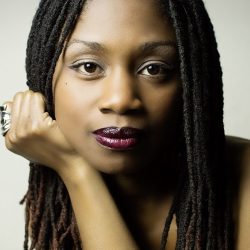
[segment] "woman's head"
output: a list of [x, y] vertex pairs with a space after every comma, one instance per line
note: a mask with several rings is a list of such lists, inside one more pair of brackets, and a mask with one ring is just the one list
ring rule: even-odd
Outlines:
[[[201, 0], [150, 0], [136, 1], [110, 0], [70, 1], [48, 0], [41, 2], [33, 23], [28, 43], [27, 54], [27, 74], [28, 84], [31, 89], [43, 93], [47, 99], [47, 108], [51, 115], [56, 118], [67, 138], [84, 157], [101, 171], [110, 172], [125, 171], [128, 165], [134, 168], [145, 164], [142, 156], [147, 156], [144, 161], [153, 160], [159, 150], [163, 154], [175, 142], [177, 131], [185, 140], [184, 147], [179, 147], [183, 156], [183, 183], [168, 218], [163, 236], [162, 247], [165, 243], [172, 214], [176, 212], [178, 228], [177, 246], [181, 249], [206, 248], [214, 249], [221, 244], [226, 246], [228, 239], [228, 228], [223, 218], [217, 219], [221, 212], [215, 199], [224, 192], [216, 187], [223, 160], [222, 151], [224, 144], [224, 135], [222, 117], [223, 100], [220, 63], [213, 31], [211, 23]], [[52, 239], [55, 244], [71, 244], [79, 247], [76, 225], [69, 225], [70, 218], [73, 218], [69, 197], [61, 195], [67, 192], [58, 178], [51, 173], [32, 165], [29, 190], [27, 196], [27, 205], [39, 214], [38, 219], [33, 219], [33, 245], [39, 248], [43, 244], [51, 244]], [[150, 136], [134, 155], [132, 151], [125, 157], [118, 153], [110, 152], [98, 146], [89, 133], [96, 129], [109, 126], [130, 126], [147, 129]], [[52, 185], [43, 185], [45, 178], [50, 181]], [[46, 228], [48, 233], [53, 231], [57, 237], [44, 233]], [[82, 64], [87, 59], [96, 64]], [[49, 204], [43, 214], [38, 211]], [[183, 121], [177, 129], [176, 121]], [[84, 75], [87, 69], [92, 77]], [[36, 232], [41, 224], [44, 230]], [[61, 216], [67, 210], [67, 218]], [[147, 143], [152, 143], [152, 152]], [[61, 232], [55, 231], [59, 225]], [[163, 67], [155, 66], [160, 63]], [[57, 206], [53, 201], [58, 200]], [[93, 152], [99, 156], [94, 157]]]
[[[138, 170], [152, 164], [153, 160], [160, 157], [163, 152], [171, 148], [174, 142], [172, 138], [177, 125], [173, 123], [181, 109], [177, 110], [177, 98], [181, 98], [180, 92], [181, 86], [179, 76], [178, 53], [174, 29], [169, 21], [163, 22], [159, 12], [159, 7], [154, 0], [135, 1], [110, 0], [106, 1], [90, 1], [82, 13], [73, 32], [67, 40], [65, 47], [58, 62], [54, 76], [53, 86], [56, 120], [68, 140], [84, 158], [99, 170], [108, 173], [119, 173]], [[101, 145], [97, 142], [92, 132], [104, 127], [131, 127], [143, 130], [143, 134], [138, 145], [131, 150], [112, 150]]]

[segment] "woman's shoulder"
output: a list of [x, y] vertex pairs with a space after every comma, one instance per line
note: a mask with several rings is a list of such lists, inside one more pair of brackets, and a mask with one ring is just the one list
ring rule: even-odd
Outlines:
[[250, 194], [250, 140], [238, 137], [226, 136], [226, 156], [227, 166], [230, 168], [231, 176], [230, 180], [233, 193], [234, 207], [235, 230], [236, 244], [236, 249], [248, 249], [250, 245], [250, 198], [249, 200]]
[[230, 175], [234, 180], [235, 185], [238, 184], [242, 184], [244, 180], [249, 180], [250, 182], [250, 140], [243, 138], [232, 136], [226, 136], [225, 158], [228, 172]]
[[247, 150], [249, 154], [250, 146], [250, 141], [249, 139], [233, 136], [226, 135], [226, 145], [227, 149], [231, 150], [235, 150], [239, 153], [247, 153]]
[[248, 171], [250, 175], [250, 140], [243, 138], [232, 136], [226, 136], [226, 160], [229, 166], [233, 168], [232, 170], [235, 171], [241, 171], [239, 172], [246, 174]]

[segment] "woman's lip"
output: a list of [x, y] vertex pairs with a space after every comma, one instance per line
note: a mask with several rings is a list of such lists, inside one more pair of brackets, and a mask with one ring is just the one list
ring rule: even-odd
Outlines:
[[98, 140], [96, 141], [102, 145], [111, 149], [120, 150], [124, 150], [133, 148], [139, 141], [139, 138], [133, 137], [135, 138], [130, 138], [122, 139], [112, 138], [104, 137], [99, 135], [95, 135], [95, 139]]
[[107, 127], [109, 128], [105, 128], [99, 129], [93, 132], [94, 135], [97, 142], [106, 147], [117, 150], [124, 150], [133, 148], [140, 141], [140, 137], [142, 134], [143, 130], [129, 127], [124, 127], [120, 128], [114, 127]]
[[120, 127], [122, 128], [114, 127], [105, 127], [107, 128], [102, 128], [94, 131], [93, 133], [96, 135], [108, 138], [117, 139], [124, 139], [137, 137], [141, 135], [143, 131], [144, 130], [130, 127]]

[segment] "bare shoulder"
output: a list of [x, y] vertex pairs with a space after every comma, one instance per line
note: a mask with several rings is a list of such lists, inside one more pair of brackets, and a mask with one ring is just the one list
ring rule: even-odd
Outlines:
[[236, 249], [238, 250], [249, 249], [250, 243], [250, 198], [249, 200], [250, 194], [250, 140], [231, 136], [226, 136], [226, 160], [228, 165], [232, 171], [232, 179], [231, 179], [234, 192], [234, 214], [236, 226], [235, 236], [236, 238]]
[[238, 190], [238, 187], [235, 185], [241, 186], [245, 183], [244, 181], [250, 180], [250, 140], [243, 138], [231, 136], [226, 136], [226, 150], [225, 154], [226, 158], [226, 162], [228, 169], [231, 174], [231, 178], [233, 178], [232, 181], [236, 184], [231, 184], [234, 185], [234, 190]]
[[232, 149], [233, 150], [237, 151], [237, 153], [241, 153], [245, 154], [246, 157], [249, 152], [250, 148], [250, 140], [243, 138], [232, 136], [226, 136], [226, 142], [227, 150], [230, 150], [232, 153]]

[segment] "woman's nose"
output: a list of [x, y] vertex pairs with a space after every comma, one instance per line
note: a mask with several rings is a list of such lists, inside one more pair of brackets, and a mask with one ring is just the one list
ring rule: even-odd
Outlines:
[[99, 102], [99, 110], [104, 113], [114, 113], [121, 114], [142, 112], [142, 103], [138, 96], [138, 92], [136, 84], [132, 76], [129, 75], [129, 73], [122, 72], [118, 72], [112, 76], [108, 77], [103, 84], [103, 92]]

